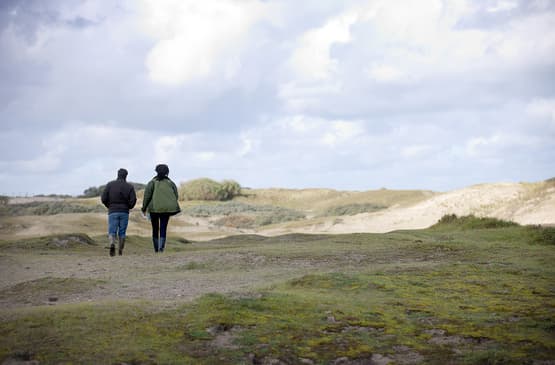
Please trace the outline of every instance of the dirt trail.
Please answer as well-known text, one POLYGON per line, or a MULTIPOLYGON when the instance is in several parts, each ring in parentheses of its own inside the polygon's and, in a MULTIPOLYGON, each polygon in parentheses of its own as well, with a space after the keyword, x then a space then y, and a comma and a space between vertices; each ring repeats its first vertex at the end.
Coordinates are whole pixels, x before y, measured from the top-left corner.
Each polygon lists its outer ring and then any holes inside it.
POLYGON ((326 264, 302 259, 285 259, 269 262, 264 255, 246 251, 175 252, 160 254, 140 252, 136 254, 131 246, 124 256, 109 257, 106 249, 98 247, 95 255, 57 252, 37 254, 33 253, 0 255, 0 306, 4 308, 69 303, 123 300, 146 300, 167 301, 168 305, 174 305, 184 301, 189 301, 207 293, 243 293, 278 282, 309 273, 318 268, 326 267, 326 264))

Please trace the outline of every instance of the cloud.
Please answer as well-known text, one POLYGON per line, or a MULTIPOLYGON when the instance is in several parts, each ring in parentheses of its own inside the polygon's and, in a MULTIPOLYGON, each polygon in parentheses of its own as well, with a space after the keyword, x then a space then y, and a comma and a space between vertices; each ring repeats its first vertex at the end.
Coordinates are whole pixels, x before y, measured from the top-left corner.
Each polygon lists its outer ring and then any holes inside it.
POLYGON ((219 72, 226 78, 233 78, 241 64, 241 51, 252 27, 258 22, 267 17, 270 6, 256 0, 194 1, 166 0, 168 1, 144 0, 141 8, 143 30, 155 40, 155 44, 147 56, 146 63, 151 81, 168 85, 179 85, 195 79, 207 77, 219 72))
POLYGON ((337 61, 331 57, 331 47, 335 44, 347 43, 351 41, 350 28, 358 19, 357 13, 352 12, 351 11, 331 19, 327 22, 322 27, 310 30, 303 34, 298 41, 298 45, 291 56, 290 63, 292 67, 301 78, 316 79, 316 80, 329 78, 336 69, 337 65, 337 61))

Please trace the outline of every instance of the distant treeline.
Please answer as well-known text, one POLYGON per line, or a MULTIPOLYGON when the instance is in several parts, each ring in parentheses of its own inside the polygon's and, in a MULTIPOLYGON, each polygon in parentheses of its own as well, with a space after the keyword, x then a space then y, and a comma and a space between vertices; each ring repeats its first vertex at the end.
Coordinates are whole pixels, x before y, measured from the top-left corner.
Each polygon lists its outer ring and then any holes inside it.
MULTIPOLYGON (((84 190, 83 194, 80 197, 86 198, 97 197, 101 195, 104 190, 106 186, 106 184, 103 185, 90 187, 84 190)), ((133 182, 128 182, 132 185, 133 185, 136 191, 144 189, 146 186, 145 184, 133 182)))

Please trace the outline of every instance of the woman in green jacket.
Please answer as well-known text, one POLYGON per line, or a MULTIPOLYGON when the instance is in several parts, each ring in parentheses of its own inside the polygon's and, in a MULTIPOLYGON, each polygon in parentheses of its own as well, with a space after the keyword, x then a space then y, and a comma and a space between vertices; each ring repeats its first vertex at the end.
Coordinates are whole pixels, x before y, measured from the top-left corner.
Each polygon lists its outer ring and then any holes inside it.
POLYGON ((165 247, 167 228, 170 216, 174 215, 180 212, 180 208, 178 202, 178 191, 174 182, 168 177, 169 169, 167 165, 163 164, 158 164, 155 169, 157 175, 146 185, 142 208, 143 215, 148 211, 150 215, 152 227, 153 244, 155 252, 163 252, 165 247))

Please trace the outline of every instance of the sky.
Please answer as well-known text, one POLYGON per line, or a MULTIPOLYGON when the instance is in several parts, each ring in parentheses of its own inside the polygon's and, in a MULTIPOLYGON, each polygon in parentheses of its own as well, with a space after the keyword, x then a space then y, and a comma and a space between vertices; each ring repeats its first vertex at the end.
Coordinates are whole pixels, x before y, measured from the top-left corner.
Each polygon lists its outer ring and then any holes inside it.
POLYGON ((532 182, 555 177, 555 0, 362 0, 358 1, 314 0, 114 0, 1 0, 0 5, 0 195, 77 194, 115 178, 120 166, 129 170, 128 180, 145 183, 152 178, 157 163, 169 164, 171 178, 177 183, 197 178, 234 179, 247 188, 330 188, 342 190, 403 189, 452 190, 475 184, 494 182, 532 182))

